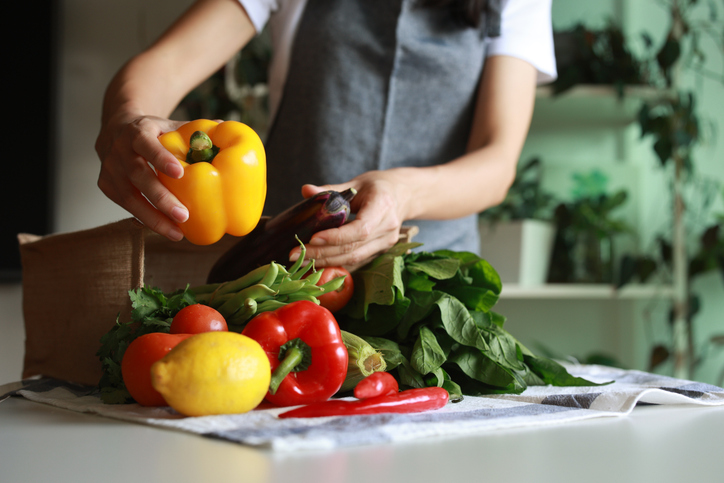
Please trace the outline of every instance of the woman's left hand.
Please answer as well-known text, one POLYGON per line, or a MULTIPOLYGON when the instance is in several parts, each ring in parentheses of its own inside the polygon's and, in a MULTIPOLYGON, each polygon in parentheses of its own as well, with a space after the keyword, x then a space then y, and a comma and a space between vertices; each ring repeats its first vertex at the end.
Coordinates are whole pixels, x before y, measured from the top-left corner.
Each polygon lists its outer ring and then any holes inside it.
MULTIPOLYGON (((401 225, 405 220, 410 197, 409 189, 395 170, 367 172, 344 184, 318 186, 305 184, 302 188, 302 195, 307 198, 319 192, 329 190, 342 191, 350 187, 356 189, 357 193, 351 202, 352 213, 356 214, 353 220, 340 227, 322 231, 315 234, 307 245, 307 259, 315 259, 315 266, 357 266, 392 247, 399 239, 401 225)), ((295 248, 291 253, 291 262, 299 257, 299 249, 295 248)))

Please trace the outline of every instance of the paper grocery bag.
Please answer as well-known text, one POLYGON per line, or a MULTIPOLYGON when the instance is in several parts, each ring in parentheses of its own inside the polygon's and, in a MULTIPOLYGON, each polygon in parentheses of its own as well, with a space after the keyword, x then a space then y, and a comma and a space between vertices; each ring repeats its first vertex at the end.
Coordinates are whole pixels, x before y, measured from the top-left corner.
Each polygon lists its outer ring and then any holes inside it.
POLYGON ((153 232, 134 219, 130 218, 92 229, 42 237, 26 234, 18 235, 22 262, 23 308, 26 336, 23 378, 41 375, 89 385, 97 384, 101 375, 101 365, 96 355, 102 336, 111 329, 119 315, 122 322, 129 321, 131 308, 128 292, 145 284, 168 291, 204 283, 209 271, 218 258, 240 238, 227 236, 211 246, 196 246, 187 241, 173 242, 153 232))

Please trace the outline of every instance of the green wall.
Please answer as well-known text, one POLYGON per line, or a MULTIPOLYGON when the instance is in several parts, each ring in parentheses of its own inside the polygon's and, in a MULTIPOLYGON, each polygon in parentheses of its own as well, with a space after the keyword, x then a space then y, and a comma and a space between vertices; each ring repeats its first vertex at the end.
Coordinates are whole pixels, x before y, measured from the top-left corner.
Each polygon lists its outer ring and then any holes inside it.
MULTIPOLYGON (((611 189, 625 188, 631 196, 621 214, 637 228, 638 237, 618 240, 618 251, 651 251, 656 235, 670 232, 671 216, 668 175, 653 154, 650 139, 641 139, 638 125, 631 120, 641 102, 635 99, 619 104, 611 97, 581 96, 571 94, 567 98, 538 100, 531 130, 521 160, 540 155, 545 163, 544 187, 565 198, 570 194, 572 173, 600 169, 609 176, 611 189)), ((561 354, 581 357, 594 352, 610 353, 620 358, 626 366, 647 369, 649 350, 654 343, 668 341, 670 333, 667 315, 670 301, 664 296, 632 301, 610 300, 586 301, 566 300, 503 300, 500 311, 509 316, 509 329, 525 343, 535 346, 539 343, 561 354)), ((620 23, 636 54, 642 52, 641 34, 645 32, 658 44, 668 30, 668 14, 656 0, 553 0, 553 21, 555 29, 566 29, 580 22, 591 28, 603 28, 610 19, 620 23)), ((691 204, 695 205, 703 183, 724 185, 724 140, 721 135, 724 123, 724 82, 700 78, 684 70, 679 80, 681 87, 694 90, 699 101, 698 115, 705 123, 706 139, 695 153, 695 168, 699 181, 690 187, 691 204)), ((702 310, 695 320, 695 341, 699 349, 707 352, 707 357, 693 376, 698 380, 716 384, 724 365, 724 347, 711 346, 708 342, 713 335, 724 335, 724 279, 716 272, 693 280, 692 289, 702 297, 702 310)), ((703 217, 693 213, 688 217, 689 234, 698 233, 713 220, 713 213, 724 213, 721 195, 711 210, 703 217)), ((724 51, 718 51, 714 43, 706 43, 707 67, 724 77, 724 51)), ((720 6, 721 24, 724 20, 724 6, 720 6)), ((664 364, 658 371, 665 372, 672 369, 664 364)), ((660 281, 666 283, 666 273, 660 281)))

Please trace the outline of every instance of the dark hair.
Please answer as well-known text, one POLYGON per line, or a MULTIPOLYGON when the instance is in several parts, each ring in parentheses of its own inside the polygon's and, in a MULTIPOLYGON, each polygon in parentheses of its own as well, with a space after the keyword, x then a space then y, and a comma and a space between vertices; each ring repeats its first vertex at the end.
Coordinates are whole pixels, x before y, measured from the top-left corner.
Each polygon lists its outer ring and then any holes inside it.
POLYGON ((454 18, 466 26, 477 28, 480 24, 483 12, 488 11, 489 3, 496 4, 500 2, 488 2, 488 0, 420 0, 421 6, 436 8, 449 8, 454 18))

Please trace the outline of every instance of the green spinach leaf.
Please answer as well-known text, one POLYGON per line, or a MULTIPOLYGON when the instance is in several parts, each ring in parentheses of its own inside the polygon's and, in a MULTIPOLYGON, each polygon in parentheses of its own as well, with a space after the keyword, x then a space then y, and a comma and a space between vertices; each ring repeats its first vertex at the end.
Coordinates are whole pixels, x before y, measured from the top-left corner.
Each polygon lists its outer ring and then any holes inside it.
POLYGON ((410 361, 413 368, 422 375, 432 373, 438 369, 445 362, 446 357, 433 332, 425 326, 419 328, 419 335, 413 347, 410 361))
POLYGON ((415 244, 399 244, 355 273, 355 293, 349 309, 338 314, 338 321, 343 329, 364 337, 385 356, 389 367, 394 368, 401 385, 412 387, 435 385, 445 387, 452 395, 475 394, 520 393, 529 385, 595 385, 589 381, 571 376, 563 366, 549 359, 537 357, 503 328, 506 318, 493 310, 503 289, 500 277, 487 261, 472 253, 443 250, 432 252, 409 252, 415 244))

